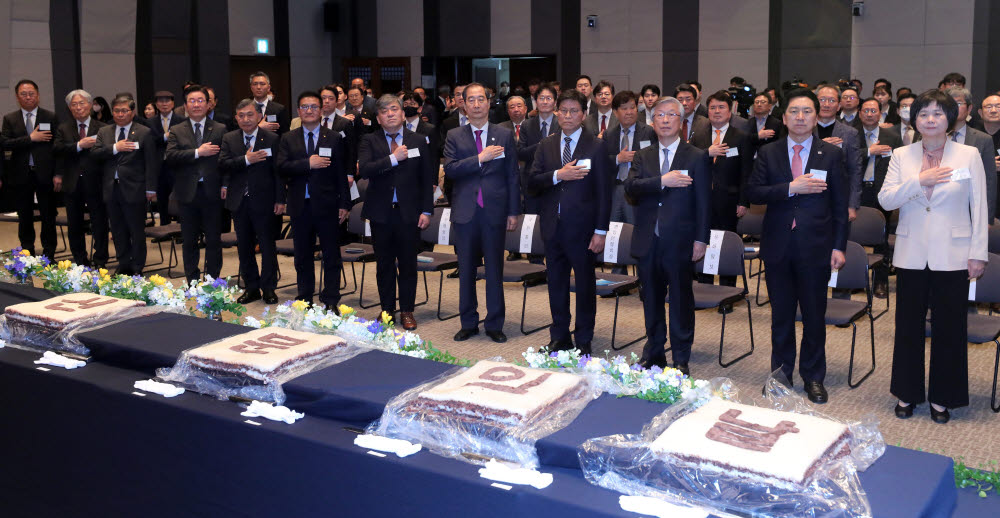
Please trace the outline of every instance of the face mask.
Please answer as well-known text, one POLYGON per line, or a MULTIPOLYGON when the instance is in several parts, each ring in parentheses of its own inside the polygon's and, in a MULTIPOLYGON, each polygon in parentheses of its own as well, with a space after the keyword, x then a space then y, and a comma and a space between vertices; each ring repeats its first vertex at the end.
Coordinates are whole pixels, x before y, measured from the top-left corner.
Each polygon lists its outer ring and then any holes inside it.
POLYGON ((899 110, 899 114, 901 118, 902 119, 908 122, 910 118, 910 109, 909 105, 904 107, 900 107, 899 110))
POLYGON ((418 113, 418 108, 416 107, 411 106, 407 106, 403 108, 403 109, 405 117, 410 118, 415 117, 418 113))

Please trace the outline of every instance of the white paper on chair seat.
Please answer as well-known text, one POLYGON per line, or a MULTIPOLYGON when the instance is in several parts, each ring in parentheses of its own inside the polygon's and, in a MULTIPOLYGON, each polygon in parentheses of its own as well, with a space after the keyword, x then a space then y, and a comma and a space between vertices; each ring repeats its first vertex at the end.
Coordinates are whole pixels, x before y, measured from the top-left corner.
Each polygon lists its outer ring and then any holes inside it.
POLYGON ((666 518, 704 518, 709 516, 707 511, 700 509, 680 506, 661 500, 652 497, 621 495, 619 498, 619 503, 622 509, 629 512, 666 518))
POLYGON ((442 197, 443 196, 443 192, 440 187, 440 186, 435 185, 434 193, 433 195, 433 199, 436 200, 442 197))
POLYGON ((364 235, 367 237, 371 237, 371 231, 370 224, 369 220, 365 220, 365 231, 364 235))
POLYGON ((835 288, 836 288, 838 278, 839 270, 831 270, 831 275, 828 283, 828 287, 835 288))
POLYGON ((974 279, 969 282, 969 286, 968 299, 970 301, 975 301, 976 297, 976 279, 974 279))
POLYGON ((487 479, 510 484, 530 485, 538 489, 543 489, 551 484, 553 480, 552 474, 539 472, 533 469, 525 468, 511 467, 504 463, 491 459, 484 467, 479 469, 480 476, 487 479))
POLYGON ((352 201, 357 199, 360 198, 360 193, 357 184, 356 180, 354 183, 353 181, 350 189, 350 193, 351 199, 352 201))
POLYGON ((720 230, 711 230, 710 235, 710 241, 706 250, 703 267, 703 273, 710 275, 718 275, 719 264, 721 253, 721 248, 724 237, 724 231, 720 230))
POLYGON ((34 361, 35 364, 43 364, 61 367, 68 369, 73 369, 85 366, 86 362, 69 358, 47 350, 40 359, 34 361))
POLYGON ((521 230, 519 252, 522 253, 531 253, 532 249, 532 237, 534 232, 534 228, 537 220, 537 215, 533 214, 524 214, 521 230))
POLYGON ((451 208, 443 208, 438 230, 438 244, 443 245, 450 245, 450 216, 451 208))
POLYGON ((398 457, 405 457, 411 455, 420 451, 422 447, 420 443, 414 444, 401 439, 396 439, 380 436, 368 434, 356 436, 353 443, 360 447, 372 450, 395 453, 398 457))
POLYGON ((618 251, 620 238, 623 227, 623 222, 610 222, 605 242, 604 255, 603 261, 607 263, 618 264, 618 251))

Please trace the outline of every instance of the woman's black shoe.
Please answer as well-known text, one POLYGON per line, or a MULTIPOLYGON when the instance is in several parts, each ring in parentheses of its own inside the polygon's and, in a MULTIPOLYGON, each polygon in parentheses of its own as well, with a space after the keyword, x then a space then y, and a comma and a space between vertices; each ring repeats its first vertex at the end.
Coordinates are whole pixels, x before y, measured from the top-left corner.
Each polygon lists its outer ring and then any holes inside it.
POLYGON ((940 424, 946 424, 950 419, 950 414, 947 408, 941 411, 937 411, 932 405, 930 409, 930 414, 933 421, 940 424))
POLYGON ((912 416, 915 405, 911 404, 907 406, 903 406, 898 402, 894 409, 896 417, 902 419, 906 419, 912 416))

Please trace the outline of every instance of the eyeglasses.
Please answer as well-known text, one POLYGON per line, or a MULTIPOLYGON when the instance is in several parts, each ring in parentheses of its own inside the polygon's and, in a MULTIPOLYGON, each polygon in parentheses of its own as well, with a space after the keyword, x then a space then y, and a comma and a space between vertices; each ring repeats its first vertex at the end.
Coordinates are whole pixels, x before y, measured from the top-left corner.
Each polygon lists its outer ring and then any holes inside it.
POLYGON ((656 112, 652 115, 654 120, 668 118, 672 119, 681 118, 681 115, 675 112, 663 113, 665 112, 656 112))
POLYGON ((858 97, 856 96, 844 96, 843 99, 846 100, 853 101, 858 100, 858 97))
POLYGON ((811 108, 801 108, 803 109, 795 108, 789 109, 784 113, 791 116, 795 117, 799 115, 807 116, 815 114, 815 110, 811 108))
POLYGON ((74 108, 81 107, 83 107, 88 105, 91 103, 84 101, 77 101, 79 102, 74 102, 70 103, 70 106, 74 108))
POLYGON ((561 109, 557 112, 564 116, 568 116, 580 114, 582 110, 578 109, 561 109))
POLYGON ((116 115, 125 115, 131 112, 131 110, 129 109, 114 109, 113 108, 112 113, 116 115))
POLYGON ((991 104, 989 105, 983 105, 983 110, 987 111, 991 111, 1000 110, 1000 104, 991 104))
POLYGON ((187 101, 188 104, 192 104, 197 105, 206 104, 207 100, 203 98, 189 98, 187 101))
POLYGON ((834 98, 823 97, 818 99, 821 104, 835 104, 839 102, 838 100, 834 98))
POLYGON ((299 110, 304 111, 315 111, 319 110, 320 106, 316 104, 311 104, 309 105, 301 105, 299 106, 299 110))
POLYGON ((554 100, 555 99, 551 96, 546 96, 538 96, 537 100, 540 101, 544 101, 549 102, 554 100))
POLYGON ((33 91, 21 91, 23 92, 18 92, 17 96, 24 98, 30 98, 37 97, 37 92, 33 91))

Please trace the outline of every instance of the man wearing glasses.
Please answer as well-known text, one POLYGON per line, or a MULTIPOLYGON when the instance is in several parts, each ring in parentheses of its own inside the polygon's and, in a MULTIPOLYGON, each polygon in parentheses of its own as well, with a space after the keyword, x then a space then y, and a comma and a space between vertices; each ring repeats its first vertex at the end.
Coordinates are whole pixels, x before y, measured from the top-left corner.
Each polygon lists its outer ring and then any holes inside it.
POLYGON ((993 215, 996 211, 997 183, 996 148, 993 144, 992 138, 987 134, 972 127, 967 121, 974 105, 974 101, 969 90, 963 87, 952 87, 945 92, 953 98, 958 106, 958 115, 950 137, 952 141, 977 148, 981 156, 986 173, 986 191, 989 217, 988 224, 993 224, 993 215))
POLYGON ((59 123, 55 113, 39 107, 40 97, 37 85, 32 80, 22 79, 15 86, 15 96, 20 108, 5 115, 2 124, 3 149, 12 152, 3 180, 12 196, 18 216, 18 236, 21 247, 35 254, 34 200, 37 196, 41 220, 41 235, 42 253, 50 259, 54 257, 57 242, 55 222, 56 202, 53 190, 53 137, 59 123))
POLYGON ((596 107, 585 120, 585 128, 594 135, 602 139, 605 132, 618 126, 618 121, 612 107, 612 101, 615 94, 615 89, 613 84, 603 80, 598 83, 594 89, 594 96, 596 107))
POLYGON ((841 93, 841 97, 840 112, 838 116, 840 121, 851 126, 860 131, 861 123, 858 113, 860 100, 858 92, 852 87, 845 87, 841 93))
MULTIPOLYGON (((815 129, 816 135, 822 140, 844 150, 843 156, 845 169, 849 184, 848 213, 849 221, 853 221, 857 215, 857 209, 860 205, 861 185, 862 176, 861 171, 861 156, 860 152, 861 138, 858 131, 849 125, 837 120, 836 116, 840 105, 840 90, 836 85, 820 85, 816 92, 819 103, 819 109, 815 129)), ((849 294, 834 294, 839 297, 848 298, 849 294)))
MULTIPOLYGON (((876 198, 884 182, 893 149, 902 146, 901 135, 893 128, 881 128, 880 123, 882 114, 880 101, 873 97, 862 102, 859 119, 862 123, 861 131, 866 145, 862 151, 863 155, 862 169, 863 173, 861 196, 861 205, 878 209, 883 212, 886 222, 890 221, 891 211, 885 211, 876 198)), ((877 264, 874 269, 874 279, 873 294, 879 298, 886 298, 888 287, 888 267, 884 264, 877 264)), ((889 251, 888 246, 886 242, 873 250, 887 258, 889 251)), ((888 229, 886 236, 894 232, 894 226, 888 229)))
POLYGON ((327 282, 319 296, 320 301, 329 310, 337 311, 340 298, 339 285, 341 258, 338 240, 339 225, 347 220, 351 203, 348 187, 345 143, 340 134, 321 125, 321 98, 319 92, 307 91, 298 95, 298 114, 302 123, 301 127, 283 134, 279 143, 276 162, 279 174, 287 179, 288 190, 286 207, 293 230, 294 261, 297 279, 297 299, 312 304, 315 287, 314 255, 317 236, 322 250, 322 265, 327 282))
MULTIPOLYGON (((218 155, 223 138, 228 129, 224 125, 207 117, 209 109, 207 88, 200 85, 191 85, 184 92, 185 106, 189 119, 184 123, 171 128, 164 157, 165 163, 172 167, 175 176, 172 197, 179 205, 183 243, 183 258, 185 275, 188 282, 199 279, 201 273, 199 267, 200 257, 199 238, 203 236, 205 248, 205 273, 216 279, 221 274, 222 260, 221 235, 222 183, 218 165, 218 155)), ((168 206, 166 202, 161 201, 161 205, 168 206)))
POLYGON ((669 334, 674 367, 687 375, 695 324, 693 287, 694 263, 704 256, 710 234, 711 200, 711 177, 707 152, 685 142, 680 137, 685 108, 675 97, 663 97, 653 108, 654 129, 658 142, 635 153, 629 174, 624 185, 626 195, 637 202, 635 213, 636 223, 630 252, 638 261, 647 338, 640 361, 643 367, 666 366, 665 345, 667 338, 667 325, 663 301, 670 286, 669 317, 669 334))

